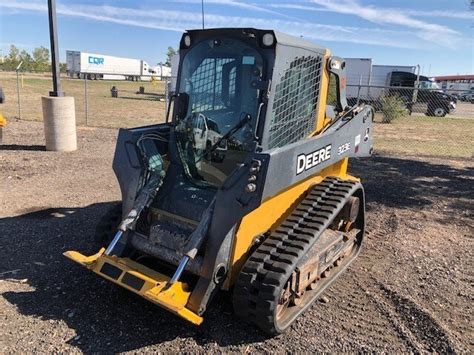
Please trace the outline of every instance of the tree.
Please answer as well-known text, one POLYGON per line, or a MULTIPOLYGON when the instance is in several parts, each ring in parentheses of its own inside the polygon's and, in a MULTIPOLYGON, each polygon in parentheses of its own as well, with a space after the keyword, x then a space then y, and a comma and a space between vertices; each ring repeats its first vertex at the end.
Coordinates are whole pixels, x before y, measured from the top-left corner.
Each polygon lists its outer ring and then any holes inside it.
POLYGON ((19 62, 23 62, 21 69, 23 71, 30 71, 34 69, 33 66, 33 59, 31 55, 25 50, 22 50, 19 55, 19 62))
MULTIPOLYGON (((21 67, 21 71, 29 71, 44 72, 51 71, 50 54, 49 50, 43 46, 35 48, 31 54, 25 50, 20 50, 14 45, 10 45, 9 53, 4 59, 3 63, 0 63, 0 70, 9 71, 15 71, 19 63, 23 61, 23 63, 21 67)), ((65 73, 66 69, 66 64, 60 62, 60 71, 65 73)))
POLYGON ((20 61, 20 52, 18 48, 14 45, 11 45, 10 48, 9 53, 4 60, 4 62, 2 65, 2 69, 5 70, 15 70, 18 65, 20 61))
POLYGON ((49 50, 42 46, 41 47, 35 48, 32 53, 33 59, 33 68, 35 71, 42 72, 49 70, 49 63, 50 57, 49 50))
POLYGON ((33 59, 31 55, 25 50, 20 51, 15 45, 11 45, 10 48, 9 53, 1 67, 3 70, 14 71, 18 66, 22 62, 23 62, 21 70, 28 71, 33 69, 33 59))
POLYGON ((7 59, 11 61, 17 61, 19 60, 19 56, 20 52, 18 48, 14 45, 10 45, 10 49, 9 51, 8 58, 7 59))
POLYGON ((177 52, 173 47, 169 46, 167 50, 167 58, 166 60, 165 65, 170 66, 171 66, 171 59, 177 52))

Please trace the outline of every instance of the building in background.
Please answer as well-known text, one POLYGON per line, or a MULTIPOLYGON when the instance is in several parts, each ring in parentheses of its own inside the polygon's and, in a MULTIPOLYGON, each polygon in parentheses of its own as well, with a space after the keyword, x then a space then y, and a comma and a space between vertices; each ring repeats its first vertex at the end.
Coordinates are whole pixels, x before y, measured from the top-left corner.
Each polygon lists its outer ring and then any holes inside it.
POLYGON ((452 75, 448 76, 438 76, 433 78, 443 90, 449 93, 459 92, 464 91, 468 91, 474 88, 474 75, 452 75))

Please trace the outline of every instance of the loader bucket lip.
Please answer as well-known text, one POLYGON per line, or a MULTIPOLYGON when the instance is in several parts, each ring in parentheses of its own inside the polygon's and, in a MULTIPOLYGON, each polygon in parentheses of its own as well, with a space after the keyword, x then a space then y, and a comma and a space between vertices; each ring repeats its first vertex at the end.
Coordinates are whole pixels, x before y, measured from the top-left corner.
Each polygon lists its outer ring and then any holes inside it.
POLYGON ((86 256, 76 251, 68 251, 64 253, 66 257, 84 266, 100 276, 121 286, 135 293, 196 325, 200 325, 203 321, 203 318, 186 307, 186 305, 191 294, 186 283, 179 281, 167 288, 165 287, 170 278, 160 273, 130 259, 104 255, 105 248, 103 248, 97 253, 90 256, 86 256))
POLYGON ((97 260, 104 252, 106 248, 101 248, 98 253, 95 254, 90 256, 86 256, 78 252, 74 251, 68 251, 63 253, 63 255, 72 260, 82 265, 82 266, 86 266, 93 265, 97 260))

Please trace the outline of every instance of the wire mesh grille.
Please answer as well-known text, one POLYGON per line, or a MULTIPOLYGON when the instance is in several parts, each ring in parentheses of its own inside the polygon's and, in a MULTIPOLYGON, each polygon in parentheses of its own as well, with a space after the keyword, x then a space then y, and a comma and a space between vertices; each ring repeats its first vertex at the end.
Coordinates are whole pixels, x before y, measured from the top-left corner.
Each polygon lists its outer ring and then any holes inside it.
MULTIPOLYGON (((192 108, 193 112, 202 112, 208 110, 216 110, 224 107, 222 91, 223 90, 222 81, 222 69, 224 65, 234 60, 234 58, 206 58, 195 71, 191 77, 193 97, 192 108)), ((230 74, 229 83, 229 90, 235 94, 236 72, 234 69, 230 74)))
POLYGON ((280 147, 297 141, 309 135, 315 129, 317 103, 319 95, 319 85, 321 77, 321 69, 322 57, 309 56, 296 58, 285 72, 280 82, 276 85, 275 92, 275 96, 272 113, 269 131, 269 148, 280 147))

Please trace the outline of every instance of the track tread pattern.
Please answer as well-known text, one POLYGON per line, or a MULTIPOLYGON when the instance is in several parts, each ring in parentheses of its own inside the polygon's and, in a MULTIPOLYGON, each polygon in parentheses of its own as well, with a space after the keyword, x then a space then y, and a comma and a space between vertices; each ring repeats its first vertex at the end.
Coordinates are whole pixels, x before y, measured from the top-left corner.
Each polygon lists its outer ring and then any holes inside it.
POLYGON ((275 311, 282 289, 301 259, 317 240, 343 206, 348 197, 361 185, 357 182, 345 181, 335 177, 329 177, 319 184, 315 185, 307 195, 281 224, 267 238, 252 254, 243 266, 235 285, 233 299, 235 313, 249 322, 253 323, 267 333, 274 335, 282 332, 294 321, 292 320, 282 328, 278 325, 275 316, 275 311))

